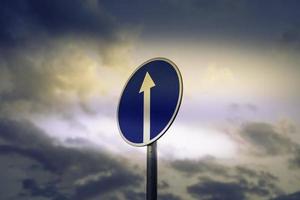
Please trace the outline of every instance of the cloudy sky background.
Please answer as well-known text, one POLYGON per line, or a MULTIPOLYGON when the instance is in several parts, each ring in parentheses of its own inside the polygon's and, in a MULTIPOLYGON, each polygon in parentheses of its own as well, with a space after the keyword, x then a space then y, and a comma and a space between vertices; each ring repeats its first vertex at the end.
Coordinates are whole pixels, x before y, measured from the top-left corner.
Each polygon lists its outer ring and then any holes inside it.
POLYGON ((300 82, 300 3, 295 0, 255 1, 240 0, 181 1, 175 0, 146 1, 86 0, 41 0, 2 0, 0 8, 0 184, 0 200, 24 199, 41 200, 85 200, 102 199, 106 200, 144 199, 145 185, 145 148, 132 147, 123 141, 118 132, 116 117, 117 104, 123 87, 131 73, 143 62, 154 57, 167 57, 177 64, 182 73, 184 84, 183 102, 177 118, 169 130, 158 142, 159 170, 159 200, 254 200, 258 199, 279 200, 292 200, 300 198, 300 104, 299 86, 300 82))

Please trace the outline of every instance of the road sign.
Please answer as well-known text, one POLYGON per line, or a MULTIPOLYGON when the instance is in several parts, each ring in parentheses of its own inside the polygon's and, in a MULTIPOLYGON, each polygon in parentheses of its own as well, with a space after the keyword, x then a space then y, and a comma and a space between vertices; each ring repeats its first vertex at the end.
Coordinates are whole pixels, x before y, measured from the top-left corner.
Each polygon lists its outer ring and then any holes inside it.
POLYGON ((145 62, 132 74, 124 88, 120 100, 118 110, 118 119, 121 135, 126 142, 135 146, 144 146, 152 143, 161 137, 165 133, 172 123, 176 116, 181 103, 183 89, 182 78, 178 68, 174 63, 167 59, 163 58, 155 58, 145 62))

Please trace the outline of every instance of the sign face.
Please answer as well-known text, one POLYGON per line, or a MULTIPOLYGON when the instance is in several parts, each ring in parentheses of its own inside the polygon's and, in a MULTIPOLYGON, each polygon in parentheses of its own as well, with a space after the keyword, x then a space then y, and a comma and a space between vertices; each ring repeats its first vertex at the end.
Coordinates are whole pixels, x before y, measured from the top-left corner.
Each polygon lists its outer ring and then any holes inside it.
POLYGON ((182 77, 176 65, 169 60, 164 58, 154 58, 144 63, 132 74, 124 88, 119 102, 118 113, 118 122, 121 135, 126 142, 135 146, 144 146, 150 144, 160 138, 165 133, 172 123, 176 116, 181 103, 183 91, 182 77))

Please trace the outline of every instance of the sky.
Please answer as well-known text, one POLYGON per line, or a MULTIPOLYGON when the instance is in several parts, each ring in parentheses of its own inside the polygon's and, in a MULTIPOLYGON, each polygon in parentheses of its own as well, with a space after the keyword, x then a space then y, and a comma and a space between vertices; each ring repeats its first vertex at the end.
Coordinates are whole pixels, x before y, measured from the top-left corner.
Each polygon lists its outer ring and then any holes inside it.
POLYGON ((125 83, 135 69, 145 61, 155 57, 166 57, 177 65, 183 76, 183 99, 178 115, 171 127, 158 142, 158 200, 300 200, 300 89, 300 3, 296 0, 239 0, 186 0, 125 1, 107 0, 2 0, 0 8, 0 189, 0 200, 128 200, 145 199, 146 147, 134 147, 127 144, 120 135, 116 116, 118 101, 125 83))

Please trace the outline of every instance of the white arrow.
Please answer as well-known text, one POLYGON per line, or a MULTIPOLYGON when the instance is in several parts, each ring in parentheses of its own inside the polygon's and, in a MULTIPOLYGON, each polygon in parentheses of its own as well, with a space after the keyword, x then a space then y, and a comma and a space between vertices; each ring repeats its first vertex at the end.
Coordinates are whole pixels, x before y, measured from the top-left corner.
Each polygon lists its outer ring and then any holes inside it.
POLYGON ((150 93, 151 88, 155 86, 155 84, 151 77, 149 73, 147 72, 145 76, 139 92, 140 93, 144 92, 144 110, 143 129, 143 142, 146 143, 149 141, 150 141, 150 109, 151 91, 150 93))

